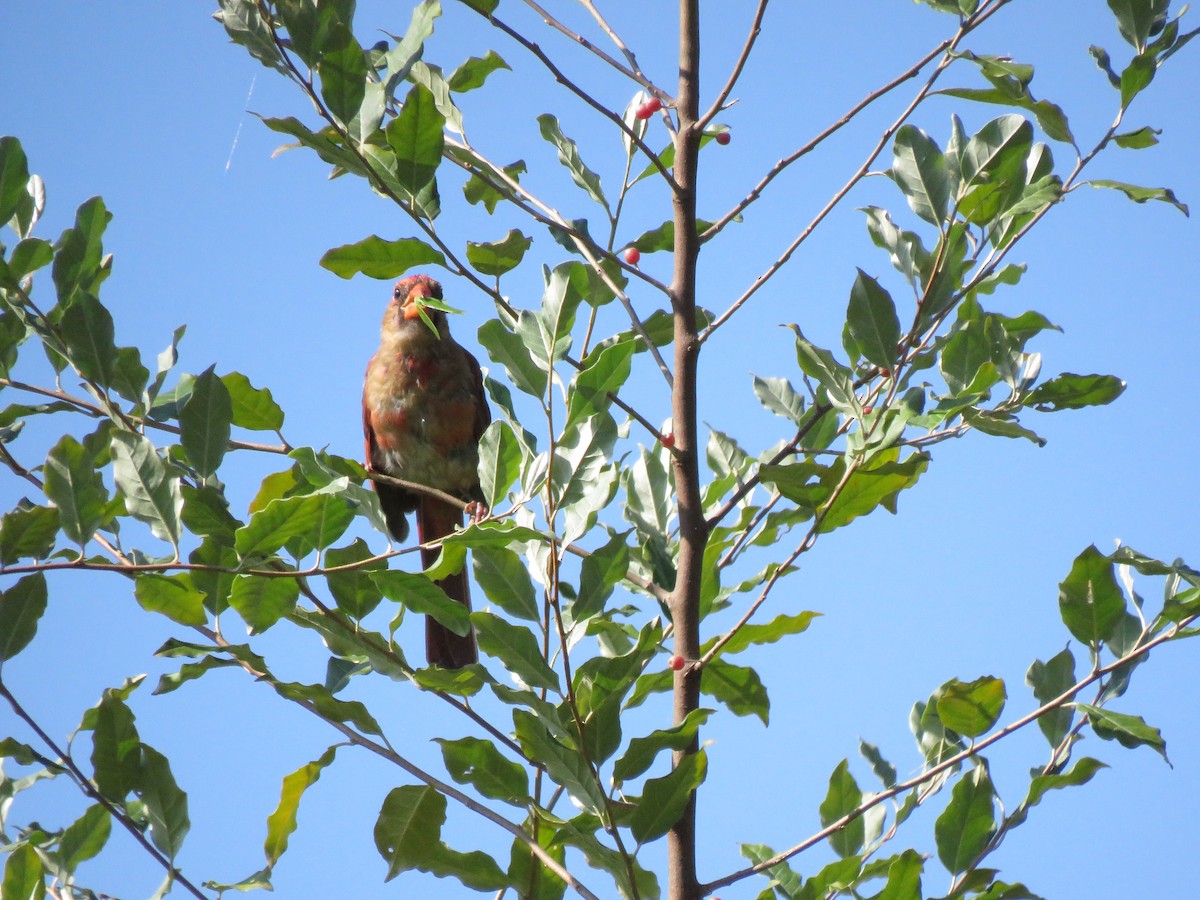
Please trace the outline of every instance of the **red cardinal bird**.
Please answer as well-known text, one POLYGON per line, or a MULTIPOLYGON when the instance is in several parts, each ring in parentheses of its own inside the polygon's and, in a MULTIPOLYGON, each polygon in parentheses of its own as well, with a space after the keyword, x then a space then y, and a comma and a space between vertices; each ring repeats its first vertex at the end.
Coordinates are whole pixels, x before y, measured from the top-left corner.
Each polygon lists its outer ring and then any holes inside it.
MULTIPOLYGON (((441 284, 426 275, 418 275, 398 280, 382 323, 380 347, 367 366, 363 397, 363 419, 367 470, 432 487, 467 501, 483 502, 478 476, 478 443, 491 418, 484 394, 481 370, 475 358, 450 337, 445 312, 424 306, 425 312, 436 328, 436 334, 421 317, 422 299, 443 299, 441 284)), ((463 511, 431 496, 380 483, 374 484, 392 538, 403 542, 408 532, 406 513, 416 509, 419 542, 425 544, 451 534, 463 521, 463 511)), ((427 617, 426 644, 428 663, 445 668, 460 668, 478 660, 473 633, 460 637, 427 617)), ((448 595, 470 609, 466 570, 437 582, 448 595)), ((422 563, 428 568, 438 557, 438 548, 422 548, 422 563)))

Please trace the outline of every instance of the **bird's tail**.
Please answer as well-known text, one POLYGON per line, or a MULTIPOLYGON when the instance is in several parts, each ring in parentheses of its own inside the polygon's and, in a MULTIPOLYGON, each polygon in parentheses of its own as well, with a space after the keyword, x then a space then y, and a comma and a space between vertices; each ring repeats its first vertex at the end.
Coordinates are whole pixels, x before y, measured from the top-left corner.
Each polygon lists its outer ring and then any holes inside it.
MULTIPOLYGON (((456 669, 477 662, 478 656, 473 628, 465 635, 458 635, 446 628, 431 617, 426 617, 426 655, 429 664, 448 669, 456 669)), ((422 545, 449 535, 462 524, 463 514, 459 509, 429 496, 421 496, 417 510, 418 538, 422 545)), ((470 609, 469 587, 466 568, 436 582, 450 598, 470 609)), ((440 550, 423 546, 421 551, 424 568, 428 568, 437 560, 440 550)))

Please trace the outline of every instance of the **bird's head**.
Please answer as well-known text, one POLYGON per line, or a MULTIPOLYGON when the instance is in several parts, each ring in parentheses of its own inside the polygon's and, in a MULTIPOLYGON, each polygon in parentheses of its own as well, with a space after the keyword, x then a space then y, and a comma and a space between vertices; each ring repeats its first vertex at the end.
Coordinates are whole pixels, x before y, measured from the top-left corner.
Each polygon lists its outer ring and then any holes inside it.
POLYGON ((441 283, 426 275, 416 275, 404 278, 396 282, 383 325, 385 332, 407 330, 406 325, 410 322, 422 330, 427 327, 440 337, 447 334, 446 307, 442 302, 443 296, 441 283))

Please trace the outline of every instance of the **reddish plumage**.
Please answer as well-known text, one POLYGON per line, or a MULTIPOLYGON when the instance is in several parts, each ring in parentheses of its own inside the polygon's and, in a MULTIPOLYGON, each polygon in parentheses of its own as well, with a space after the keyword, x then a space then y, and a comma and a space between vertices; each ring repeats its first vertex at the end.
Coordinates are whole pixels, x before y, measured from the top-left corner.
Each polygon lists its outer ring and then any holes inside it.
MULTIPOLYGON (((466 501, 483 502, 478 479, 478 442, 490 420, 478 361, 450 337, 444 312, 426 307, 426 314, 438 331, 434 333, 418 314, 418 298, 443 298, 439 282, 420 274, 397 281, 381 329, 381 345, 367 366, 363 398, 363 419, 367 470, 435 488, 466 501)), ((393 538, 402 542, 408 534, 406 513, 416 510, 419 542, 425 544, 451 534, 464 521, 460 509, 430 496, 377 482, 374 486, 393 538)), ((473 633, 459 637, 427 617, 426 644, 428 663, 446 668, 459 668, 478 660, 473 633)), ((438 582, 448 596, 470 608, 466 570, 438 582)), ((439 549, 422 547, 422 561, 427 568, 437 559, 439 549)))

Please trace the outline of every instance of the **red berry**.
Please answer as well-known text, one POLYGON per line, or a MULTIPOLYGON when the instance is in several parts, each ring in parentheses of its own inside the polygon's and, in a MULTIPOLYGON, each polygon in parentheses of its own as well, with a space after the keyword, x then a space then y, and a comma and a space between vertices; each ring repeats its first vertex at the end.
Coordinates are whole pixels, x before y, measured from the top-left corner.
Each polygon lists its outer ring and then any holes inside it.
POLYGON ((669 449, 673 448, 675 445, 675 439, 673 433, 666 433, 662 435, 661 442, 663 446, 669 449))
POLYGON ((879 373, 882 377, 887 378, 891 377, 892 373, 890 369, 883 368, 885 369, 880 369, 879 373))
POLYGON ((723 146, 729 144, 731 140, 731 134, 727 131, 716 133, 715 140, 718 144, 723 146))
POLYGON ((635 112, 635 118, 640 119, 648 119, 661 109, 663 105, 661 101, 657 98, 651 98, 641 105, 635 112))
POLYGON ((870 415, 873 411, 873 406, 869 405, 863 406, 863 413, 866 415, 870 415))
POLYGON ((686 661, 681 655, 673 655, 668 662, 668 667, 674 671, 680 671, 685 667, 686 661))
POLYGON ((639 248, 631 246, 625 250, 624 256, 627 263, 636 266, 640 262, 641 254, 639 248))

